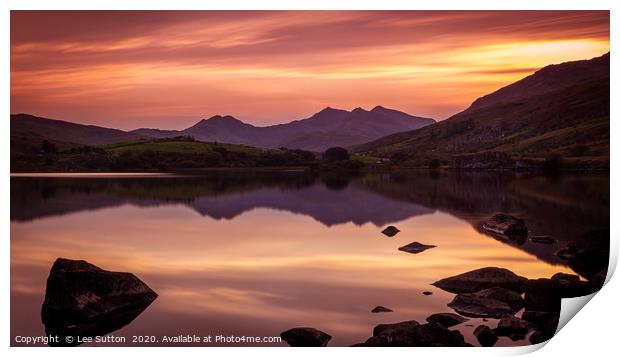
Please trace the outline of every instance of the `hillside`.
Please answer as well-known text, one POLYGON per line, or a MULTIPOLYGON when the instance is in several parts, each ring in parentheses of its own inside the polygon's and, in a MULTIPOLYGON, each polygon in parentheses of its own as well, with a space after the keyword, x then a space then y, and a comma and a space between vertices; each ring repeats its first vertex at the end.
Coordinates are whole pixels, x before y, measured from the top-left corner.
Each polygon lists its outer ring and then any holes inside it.
POLYGON ((83 125, 60 120, 49 119, 25 114, 16 114, 11 116, 10 128, 11 136, 11 154, 22 153, 32 153, 36 152, 40 149, 42 140, 46 140, 54 144, 60 149, 65 149, 82 145, 100 145, 129 140, 136 140, 144 137, 140 135, 119 130, 90 125, 83 125))
POLYGON ((42 152, 34 154, 13 154, 11 158, 11 172, 108 172, 112 171, 133 172, 172 171, 190 169, 199 169, 223 167, 249 167, 306 166, 315 163, 315 155, 308 151, 280 149, 263 149, 239 145, 194 141, 193 139, 180 137, 172 139, 144 139, 120 142, 96 147, 90 146, 78 146, 52 152, 42 152))
POLYGON ((433 119, 412 116, 402 112, 378 106, 369 111, 359 108, 349 111, 330 108, 326 108, 306 119, 298 120, 287 123, 263 127, 257 127, 243 122, 231 116, 215 116, 201 121, 186 129, 180 130, 138 129, 131 132, 138 135, 162 138, 181 136, 192 136, 198 140, 205 141, 221 142, 270 148, 285 147, 291 149, 301 149, 315 151, 322 151, 333 146, 350 146, 370 141, 385 135, 419 128, 434 123, 433 119))
POLYGON ((357 147, 355 151, 408 163, 415 166, 426 165, 435 158, 444 165, 457 166, 459 156, 466 159, 459 161, 468 167, 467 156, 478 157, 483 153, 504 153, 514 160, 522 160, 531 164, 557 157, 569 162, 579 162, 597 166, 609 164, 609 106, 610 101, 609 78, 609 54, 591 60, 572 62, 546 67, 524 79, 477 100, 466 110, 436 124, 412 131, 390 135, 357 147))

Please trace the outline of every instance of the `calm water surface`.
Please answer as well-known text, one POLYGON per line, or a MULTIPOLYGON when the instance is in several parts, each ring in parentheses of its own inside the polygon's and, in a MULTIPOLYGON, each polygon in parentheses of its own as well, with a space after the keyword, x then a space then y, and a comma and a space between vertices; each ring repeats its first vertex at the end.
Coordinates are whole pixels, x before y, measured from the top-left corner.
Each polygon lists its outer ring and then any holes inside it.
MULTIPOLYGON (((445 305, 455 296, 429 285, 435 281, 481 267, 498 266, 530 278, 549 277, 558 272, 574 272, 553 254, 589 229, 609 227, 609 177, 600 175, 547 177, 498 174, 409 174, 319 178, 300 173, 257 173, 222 172, 196 177, 163 176, 11 177, 11 336, 43 335, 44 329, 40 315, 49 270, 56 258, 83 259, 106 270, 133 272, 160 296, 130 324, 112 333, 116 336, 197 334, 202 335, 277 336, 283 331, 296 326, 311 326, 333 335, 330 346, 346 346, 367 340, 375 325, 413 319, 422 322, 432 313, 453 311, 445 305), (480 223, 499 211, 524 217, 532 235, 553 235, 558 241, 551 245, 502 241, 479 232, 480 223), (414 241, 439 246, 415 256, 397 249, 414 241), (389 224, 397 226, 402 232, 390 239, 380 231, 389 224), (369 311, 378 304, 391 308, 395 312, 374 314, 369 311), (430 297, 422 294, 423 290, 434 292, 430 297)), ((457 327, 469 342, 478 345, 471 332, 482 320, 474 319, 457 327)), ((502 337, 498 345, 525 344, 502 337)), ((485 323, 494 328, 498 321, 491 319, 485 323)))

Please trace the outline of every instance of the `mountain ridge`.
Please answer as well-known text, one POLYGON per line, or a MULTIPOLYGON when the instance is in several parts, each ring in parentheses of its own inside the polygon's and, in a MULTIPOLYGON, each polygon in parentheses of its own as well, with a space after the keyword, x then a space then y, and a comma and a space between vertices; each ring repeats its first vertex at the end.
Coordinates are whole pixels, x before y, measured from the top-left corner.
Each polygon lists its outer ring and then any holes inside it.
POLYGON ((313 151, 322 151, 333 146, 349 146, 366 142, 388 134, 417 128, 435 123, 434 119, 414 116, 397 110, 377 106, 369 111, 359 108, 349 111, 327 107, 307 118, 274 125, 261 127, 246 123, 230 115, 216 115, 199 121, 187 128, 180 130, 165 130, 153 128, 142 128, 128 131, 74 123, 62 120, 39 117, 27 114, 11 114, 11 132, 15 146, 27 148, 31 151, 43 140, 51 141, 65 147, 71 147, 77 145, 100 145, 129 140, 171 138, 181 136, 190 136, 200 141, 215 142, 270 148, 285 147, 291 149, 301 149, 313 151), (37 144, 22 144, 29 139, 37 144))
POLYGON ((536 161, 549 160, 554 157, 585 160, 595 165, 609 161, 609 123, 610 101, 609 52, 601 56, 586 60, 568 62, 544 67, 535 73, 476 100, 465 110, 435 124, 415 130, 394 134, 354 147, 354 151, 380 157, 392 158, 400 162, 408 162, 415 166, 426 166, 433 160, 437 160, 438 164, 461 167, 454 159, 468 155, 473 161, 462 167, 479 166, 480 162, 475 156, 486 152, 493 161, 508 156, 513 159, 536 161))

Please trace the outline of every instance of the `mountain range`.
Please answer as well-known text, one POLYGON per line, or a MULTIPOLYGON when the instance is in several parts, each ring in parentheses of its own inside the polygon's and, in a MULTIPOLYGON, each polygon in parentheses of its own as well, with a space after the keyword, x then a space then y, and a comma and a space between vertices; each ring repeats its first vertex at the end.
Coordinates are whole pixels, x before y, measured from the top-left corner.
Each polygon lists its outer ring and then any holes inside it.
POLYGON ((269 148, 285 147, 291 149, 303 149, 313 151, 322 151, 333 146, 350 146, 367 142, 393 133, 416 129, 435 123, 433 119, 414 116, 395 110, 378 106, 369 111, 359 108, 349 111, 328 107, 308 118, 287 123, 264 127, 258 127, 243 122, 231 116, 216 116, 203 120, 192 126, 183 130, 138 129, 131 132, 142 136, 161 138, 166 138, 178 136, 191 136, 200 141, 219 142, 269 148))
POLYGON ((37 117, 25 114, 11 115, 11 127, 12 147, 18 151, 33 149, 33 145, 23 144, 28 141, 40 144, 41 140, 57 142, 63 147, 72 146, 69 144, 90 145, 110 144, 121 141, 151 138, 171 138, 181 136, 190 136, 200 141, 217 142, 267 148, 285 147, 291 149, 301 149, 313 151, 322 151, 333 146, 350 146, 370 141, 389 134, 415 129, 435 123, 433 119, 414 116, 395 110, 378 106, 369 111, 359 108, 349 111, 327 107, 309 118, 271 126, 259 127, 245 123, 231 116, 215 116, 200 121, 191 127, 181 130, 139 129, 127 132, 121 130, 71 123, 64 121, 37 117), (24 138, 37 139, 39 140, 24 140, 24 138))
POLYGON ((609 167, 610 53, 595 58, 546 66, 527 77, 476 100, 465 110, 439 122, 432 119, 413 116, 403 112, 378 106, 369 111, 359 108, 349 111, 327 107, 308 118, 287 123, 263 127, 254 126, 230 116, 213 116, 183 130, 140 129, 125 131, 36 117, 25 114, 11 115, 11 155, 38 154, 43 140, 48 140, 61 149, 87 145, 94 146, 126 141, 190 136, 197 140, 269 148, 301 149, 319 152, 333 146, 347 147, 355 152, 381 158, 388 158, 414 166, 426 166, 431 161, 437 160, 446 164, 458 157, 500 153, 513 159, 524 159, 542 162, 552 157, 560 157, 609 167))
POLYGON ((561 157, 605 161, 609 161, 610 65, 610 53, 600 57, 548 66, 523 79, 476 100, 465 110, 436 124, 416 130, 390 135, 356 147, 356 151, 380 157, 394 157, 400 160, 427 160, 433 157, 440 159, 452 158, 457 155, 502 152, 516 158, 544 159, 554 155, 561 157))

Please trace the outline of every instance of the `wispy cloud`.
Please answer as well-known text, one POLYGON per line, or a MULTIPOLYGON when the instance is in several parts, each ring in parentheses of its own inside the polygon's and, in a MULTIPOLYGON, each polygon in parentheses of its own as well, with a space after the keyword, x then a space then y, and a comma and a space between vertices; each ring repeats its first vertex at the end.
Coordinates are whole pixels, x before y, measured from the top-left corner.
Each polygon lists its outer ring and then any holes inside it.
POLYGON ((305 117, 327 105, 349 108, 379 104, 441 119, 464 108, 477 97, 520 78, 547 64, 598 56, 609 50, 609 13, 605 11, 273 11, 53 11, 14 11, 11 15, 11 103, 13 112, 28 112, 82 122, 127 128, 150 126, 180 128, 209 113, 232 114, 244 120, 262 124, 305 117))

